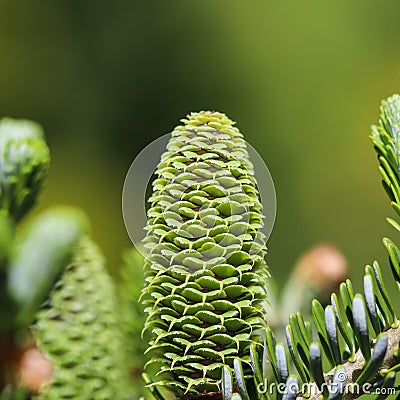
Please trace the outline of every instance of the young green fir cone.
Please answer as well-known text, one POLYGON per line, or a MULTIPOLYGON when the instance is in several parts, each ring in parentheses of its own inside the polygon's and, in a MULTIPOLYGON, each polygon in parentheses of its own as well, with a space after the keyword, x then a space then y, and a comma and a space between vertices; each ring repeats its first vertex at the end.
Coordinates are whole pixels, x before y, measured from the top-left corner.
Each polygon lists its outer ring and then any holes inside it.
POLYGON ((19 221, 33 205, 36 201, 47 174, 50 158, 49 150, 45 141, 42 128, 37 123, 27 120, 16 120, 9 118, 4 118, 0 120, 0 213, 5 213, 11 216, 14 220, 19 221))
POLYGON ((148 315, 143 333, 149 341, 148 353, 150 358, 145 371, 151 376, 154 386, 165 387, 175 393, 179 399, 220 391, 222 365, 226 364, 232 366, 235 356, 244 361, 245 373, 249 345, 256 330, 265 327, 265 311, 267 304, 266 281, 268 273, 264 257, 266 249, 264 236, 260 229, 263 225, 262 207, 253 171, 242 135, 231 120, 221 113, 208 111, 190 114, 174 131, 156 172, 148 215, 145 271, 147 284, 142 293, 148 315))
POLYGON ((119 328, 118 308, 115 290, 98 249, 89 239, 83 237, 77 247, 72 261, 54 287, 47 301, 42 307, 32 328, 33 334, 39 349, 51 362, 53 369, 52 379, 41 388, 41 393, 34 399, 41 400, 59 400, 63 399, 94 400, 127 399, 128 380, 124 349, 121 347, 123 342, 119 328))

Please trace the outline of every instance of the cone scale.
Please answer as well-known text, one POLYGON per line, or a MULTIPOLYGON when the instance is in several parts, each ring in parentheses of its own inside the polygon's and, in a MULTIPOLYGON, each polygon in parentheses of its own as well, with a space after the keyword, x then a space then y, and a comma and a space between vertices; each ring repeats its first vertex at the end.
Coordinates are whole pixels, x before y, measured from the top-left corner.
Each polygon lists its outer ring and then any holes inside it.
POLYGON ((142 300, 146 306, 147 317, 143 334, 148 343, 146 371, 151 378, 154 386, 174 392, 177 398, 192 398, 219 393, 221 386, 221 372, 224 365, 232 366, 235 358, 241 359, 247 373, 248 349, 256 330, 265 327, 265 311, 267 304, 266 280, 269 275, 264 257, 266 251, 265 237, 261 230, 263 226, 262 206, 253 170, 242 135, 231 120, 221 113, 208 111, 190 114, 174 131, 156 171, 148 214, 147 235, 144 241, 146 252, 145 274, 147 283, 142 293, 142 300))

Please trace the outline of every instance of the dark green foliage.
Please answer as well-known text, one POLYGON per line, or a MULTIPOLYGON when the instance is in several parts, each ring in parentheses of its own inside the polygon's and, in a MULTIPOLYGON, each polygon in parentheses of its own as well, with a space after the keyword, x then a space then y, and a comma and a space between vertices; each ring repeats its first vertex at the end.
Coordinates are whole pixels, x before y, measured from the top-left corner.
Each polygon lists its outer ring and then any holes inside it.
POLYGON ((309 346, 310 369, 311 374, 312 378, 315 382, 322 393, 326 397, 328 392, 326 386, 322 386, 325 382, 323 373, 322 360, 322 351, 320 343, 314 342, 309 346))
POLYGON ((142 373, 144 365, 144 355, 146 348, 146 343, 141 337, 141 333, 145 320, 144 306, 139 300, 141 290, 144 284, 143 266, 144 262, 142 255, 134 247, 123 255, 123 264, 121 268, 120 277, 117 288, 118 290, 118 306, 121 317, 120 327, 124 334, 124 352, 126 356, 132 387, 132 393, 135 393, 135 398, 143 396, 145 392, 144 384, 142 378, 142 373))
POLYGON ((14 229, 13 224, 8 216, 4 214, 0 214, 0 274, 3 272, 6 266, 7 260, 10 254, 12 248, 12 244, 14 239, 14 229))
POLYGON ((16 389, 11 386, 10 386, 3 390, 0 394, 0 400, 30 400, 30 396, 29 395, 26 391, 21 388, 16 389))
POLYGON ((221 391, 221 373, 224 365, 234 366, 235 360, 240 360, 245 374, 249 372, 248 350, 256 330, 265 327, 266 289, 267 268, 264 260, 265 240, 260 230, 262 226, 262 209, 252 166, 248 158, 245 141, 233 122, 224 115, 216 112, 191 113, 173 132, 171 139, 158 167, 151 197, 145 246, 147 252, 145 269, 147 282, 142 296, 148 315, 144 331, 149 340, 148 352, 151 357, 146 369, 154 379, 154 385, 167 387, 180 397, 185 393, 191 394, 221 391))

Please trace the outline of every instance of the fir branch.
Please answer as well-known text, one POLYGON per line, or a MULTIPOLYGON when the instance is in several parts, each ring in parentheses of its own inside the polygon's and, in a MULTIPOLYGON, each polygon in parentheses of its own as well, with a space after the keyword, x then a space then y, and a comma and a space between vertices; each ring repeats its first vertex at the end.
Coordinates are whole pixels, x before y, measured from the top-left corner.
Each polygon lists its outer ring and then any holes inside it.
MULTIPOLYGON (((392 328, 387 331, 388 344, 384 359, 378 370, 372 378, 368 379, 368 383, 372 385, 381 380, 393 368, 394 368, 400 364, 400 356, 398 355, 398 351, 400 339, 400 327, 392 328)), ((356 358, 354 362, 348 361, 342 365, 346 372, 346 384, 351 386, 356 383, 366 364, 366 361, 360 349, 356 354, 356 358)), ((316 400, 321 398, 321 394, 316 383, 314 382, 309 384, 309 393, 311 393, 310 397, 302 396, 297 397, 297 400, 316 400)), ((350 400, 360 396, 364 393, 358 393, 345 392, 342 398, 344 400, 350 400)), ((325 381, 331 383, 336 370, 336 366, 326 373, 325 377, 325 381)))

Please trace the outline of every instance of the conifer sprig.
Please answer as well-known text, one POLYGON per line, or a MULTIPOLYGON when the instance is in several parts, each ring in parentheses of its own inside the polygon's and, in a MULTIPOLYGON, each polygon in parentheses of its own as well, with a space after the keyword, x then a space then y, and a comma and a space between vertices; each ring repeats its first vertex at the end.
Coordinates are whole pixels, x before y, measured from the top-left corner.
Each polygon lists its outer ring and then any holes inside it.
MULTIPOLYGON (((268 327, 264 336, 265 353, 251 349, 252 364, 254 379, 246 381, 249 388, 262 387, 266 393, 256 393, 254 399, 272 399, 287 398, 316 399, 320 397, 328 399, 351 399, 362 395, 362 385, 368 384, 372 394, 375 389, 393 387, 395 374, 400 371, 400 332, 398 316, 400 311, 395 307, 385 285, 379 264, 375 261, 372 265, 366 266, 363 284, 363 293, 354 293, 352 282, 348 280, 340 285, 340 295, 332 294, 330 304, 324 308, 316 299, 312 304, 313 321, 310 325, 299 312, 289 316, 289 323, 286 328, 287 347, 291 358, 292 366, 287 363, 286 354, 280 350, 282 345, 276 343, 274 335, 268 327), (273 385, 287 381, 283 388, 284 393, 271 391, 264 384, 267 373, 260 366, 264 365, 266 358, 270 362, 275 376, 272 380, 273 385), (359 393, 347 390, 348 385, 358 385, 359 393), (301 391, 302 384, 308 384, 307 390, 301 391)), ((384 187, 390 199, 393 208, 400 217, 400 96, 394 95, 381 103, 379 125, 372 127, 371 139, 378 156, 384 187)), ((383 241, 388 253, 390 266, 394 281, 400 290, 400 250, 389 238, 383 241)), ((244 379, 234 371, 227 385, 232 388, 236 378, 237 386, 244 379)), ((396 230, 400 231, 400 224, 395 220, 388 217, 388 221, 396 230)), ((235 398, 246 399, 239 391, 235 398)), ((224 395, 223 400, 233 399, 224 395)), ((381 393, 380 399, 387 397, 381 393)))

